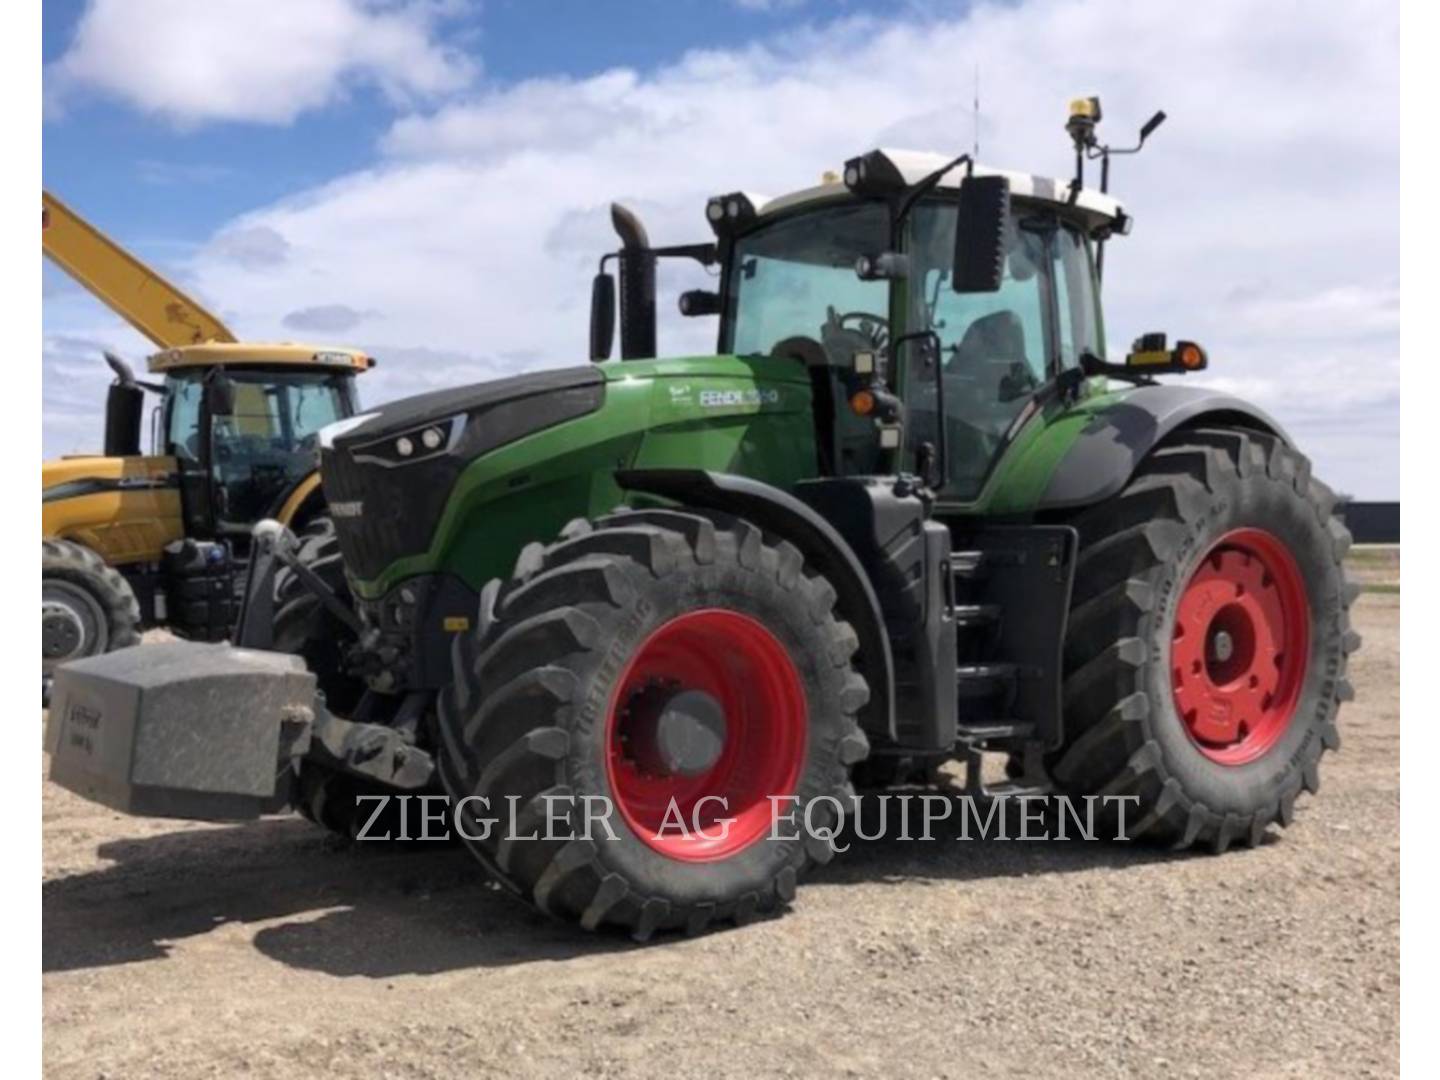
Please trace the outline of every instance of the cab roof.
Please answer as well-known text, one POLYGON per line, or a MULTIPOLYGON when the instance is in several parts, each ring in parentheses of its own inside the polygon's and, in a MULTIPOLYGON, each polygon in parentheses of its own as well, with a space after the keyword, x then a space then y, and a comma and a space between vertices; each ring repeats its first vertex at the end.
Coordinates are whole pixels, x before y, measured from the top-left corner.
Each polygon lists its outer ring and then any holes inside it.
POLYGON ((147 366, 152 373, 162 373, 182 369, 222 366, 288 366, 318 367, 330 370, 347 370, 357 373, 373 368, 375 361, 364 352, 344 347, 294 343, 209 342, 200 344, 166 349, 149 356, 147 366))
MULTIPOLYGON (((1016 171, 975 164, 973 173, 980 176, 1004 176, 1009 179, 1012 196, 1050 202, 1077 212, 1091 229, 1113 225, 1127 217, 1121 203, 1112 196, 1084 187, 1071 202, 1072 182, 1016 171)), ((761 218, 812 203, 850 196, 838 174, 829 174, 821 184, 774 198, 745 193, 761 218)), ((878 151, 891 161, 908 184, 916 183, 948 163, 952 158, 933 152, 883 148, 878 151)), ((949 172, 938 184, 939 189, 956 189, 967 172, 962 167, 949 172)))

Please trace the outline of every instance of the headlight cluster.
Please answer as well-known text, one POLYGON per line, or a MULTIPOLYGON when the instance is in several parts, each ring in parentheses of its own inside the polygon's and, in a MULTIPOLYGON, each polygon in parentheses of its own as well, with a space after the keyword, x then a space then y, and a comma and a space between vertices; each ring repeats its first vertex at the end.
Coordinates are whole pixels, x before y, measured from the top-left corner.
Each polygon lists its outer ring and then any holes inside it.
POLYGON ((467 417, 464 413, 454 416, 426 423, 400 433, 385 436, 353 447, 351 453, 352 460, 388 466, 404 465, 433 458, 442 454, 454 446, 465 426, 467 417))

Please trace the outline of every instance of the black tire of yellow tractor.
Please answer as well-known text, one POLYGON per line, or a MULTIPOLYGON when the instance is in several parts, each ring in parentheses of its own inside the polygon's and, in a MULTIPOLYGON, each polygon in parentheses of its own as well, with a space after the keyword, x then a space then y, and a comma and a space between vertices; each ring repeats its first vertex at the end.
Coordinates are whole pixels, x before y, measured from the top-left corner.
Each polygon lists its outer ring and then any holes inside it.
POLYGON ((754 620, 785 651, 803 688, 804 751, 797 755, 796 823, 814 799, 814 834, 841 827, 853 796, 849 772, 869 751, 856 719, 870 692, 851 660, 859 642, 851 627, 834 616, 834 587, 807 567, 798 549, 741 519, 701 510, 637 510, 569 524, 554 545, 531 544, 521 552, 511 579, 485 587, 478 630, 455 644, 455 679, 440 697, 441 777, 461 813, 462 841, 500 882, 544 913, 593 931, 602 925, 626 931, 638 941, 672 928, 695 934, 722 920, 740 924, 788 905, 803 874, 834 855, 828 841, 789 825, 709 862, 684 861, 648 846, 618 812, 608 818, 613 834, 597 824, 589 839, 565 834, 579 828, 578 813, 565 814, 584 797, 615 795, 607 766, 610 701, 655 629, 699 612, 732 611, 754 620), (496 825, 488 831, 466 813, 468 796, 482 796, 496 825), (530 839, 549 805, 560 820, 555 838, 530 839), (507 807, 515 807, 516 831, 509 830, 507 807))
MULTIPOLYGON (((1352 540, 1333 512, 1334 494, 1311 476, 1308 460, 1274 436, 1246 430, 1209 429, 1183 431, 1149 456, 1121 494, 1078 515, 1080 549, 1064 654, 1066 744, 1046 762, 1060 791, 1071 796, 1134 796, 1124 807, 1127 837, 1182 848, 1201 844, 1218 853, 1234 842, 1255 846, 1272 823, 1289 826, 1300 791, 1318 792, 1320 758, 1340 744, 1335 720, 1340 705, 1354 696, 1346 675, 1347 658, 1361 643, 1349 624, 1348 608, 1359 590, 1346 584, 1342 562, 1352 540), (1233 763, 1216 761, 1189 732, 1176 707, 1171 652, 1180 597, 1220 537, 1258 529, 1280 540, 1291 557, 1308 606, 1308 660, 1289 720, 1258 757, 1233 763)), ((1108 833, 1119 825, 1119 801, 1098 815, 1108 833)))
MULTIPOLYGON (((291 569, 282 564, 275 577, 275 611, 272 649, 301 656, 317 679, 317 687, 325 696, 327 708, 338 716, 350 716, 366 689, 363 682, 343 667, 344 650, 355 641, 352 630, 330 613, 291 569)), ((293 805, 304 818, 340 836, 355 839, 370 818, 375 803, 357 796, 392 793, 382 786, 305 761, 294 786, 293 805)), ((333 521, 325 515, 312 520, 299 534, 298 559, 346 603, 351 601, 333 521)), ((391 814, 383 814, 371 830, 382 835, 393 822, 391 814)))
POLYGON ((90 549, 68 540, 46 538, 42 543, 42 594, 46 583, 56 583, 67 593, 74 589, 84 596, 75 598, 79 602, 86 598, 94 605, 85 612, 104 624, 83 650, 67 658, 71 659, 139 644, 141 614, 136 596, 125 578, 90 549))
MULTIPOLYGON (((362 680, 344 669, 344 651, 356 641, 352 630, 328 611, 319 599, 305 587, 297 573, 282 564, 276 573, 272 649, 302 657, 317 680, 317 687, 325 696, 328 709, 340 716, 350 716, 366 688, 362 680)), ((336 594, 343 603, 352 603, 333 520, 326 515, 313 519, 299 534, 298 559, 336 594)))

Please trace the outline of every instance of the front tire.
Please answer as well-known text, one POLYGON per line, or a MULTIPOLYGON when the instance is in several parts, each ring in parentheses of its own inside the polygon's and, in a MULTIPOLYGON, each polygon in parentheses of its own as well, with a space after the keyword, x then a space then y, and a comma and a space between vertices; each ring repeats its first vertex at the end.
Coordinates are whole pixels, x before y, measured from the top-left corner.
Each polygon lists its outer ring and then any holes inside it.
POLYGON ((50 539, 42 540, 42 684, 47 688, 55 668, 63 662, 134 645, 140 641, 140 610, 136 596, 125 578, 90 549, 68 540, 50 539))
MULTIPOLYGON (((1256 845, 1270 824, 1290 825, 1299 793, 1318 791, 1320 757, 1340 744, 1335 721, 1340 704, 1354 696, 1345 674, 1348 656, 1360 645, 1347 613, 1356 591, 1346 583, 1342 562, 1351 537, 1332 513, 1334 495, 1310 475, 1309 461, 1273 436, 1251 431, 1218 429, 1186 431, 1150 456, 1120 495, 1079 515, 1080 550, 1064 655, 1066 744, 1048 762, 1054 779, 1066 795, 1126 797, 1126 835, 1181 848, 1203 843, 1218 853, 1236 841, 1256 845)), ((1106 827, 1117 825, 1120 803, 1110 802, 1106 827)))
MULTIPOLYGON (((271 649, 302 657, 315 678, 328 710, 339 716, 351 716, 367 687, 346 665, 346 655, 357 639, 350 627, 335 617, 290 568, 282 564, 275 575, 275 608, 271 649)), ((355 839, 369 818, 374 805, 360 797, 392 793, 387 788, 307 760, 301 766, 292 797, 295 809, 309 821, 341 837, 355 839)), ((334 522, 327 515, 313 519, 298 535, 297 558, 344 603, 352 602, 334 522)), ((378 834, 387 831, 377 824, 378 834)))
POLYGON ((455 681, 440 699, 441 775, 457 807, 474 809, 470 796, 483 796, 482 813, 500 821, 489 830, 463 811, 458 823, 466 844, 501 881, 544 912, 593 930, 602 924, 624 928, 639 940, 668 927, 697 932, 716 919, 740 923, 790 902, 801 875, 833 854, 827 841, 802 829, 808 805, 815 834, 839 826, 853 794, 848 771, 869 752, 855 716, 868 699, 866 683, 852 665, 857 636, 834 615, 835 590, 807 567, 797 549, 738 518, 700 511, 645 510, 572 523, 557 544, 527 546, 510 581, 488 585, 474 647, 457 649, 455 681), (785 798, 780 813, 795 809, 795 825, 772 830, 770 795, 785 798), (563 820, 554 838, 527 839, 545 823, 547 809, 563 820), (582 830, 585 801, 616 811, 582 830), (663 823, 672 799, 686 835, 663 823), (519 808, 511 830, 506 807, 519 808))

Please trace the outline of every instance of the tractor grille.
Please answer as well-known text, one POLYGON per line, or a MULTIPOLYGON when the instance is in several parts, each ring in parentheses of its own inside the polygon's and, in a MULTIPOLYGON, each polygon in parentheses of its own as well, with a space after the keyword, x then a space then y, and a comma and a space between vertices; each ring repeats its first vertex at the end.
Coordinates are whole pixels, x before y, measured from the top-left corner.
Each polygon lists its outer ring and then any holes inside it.
POLYGON ((403 468, 390 468, 354 461, 344 448, 331 448, 322 452, 321 475, 326 498, 331 510, 346 567, 360 580, 371 580, 398 558, 425 552, 459 470, 460 462, 444 458, 403 468))

